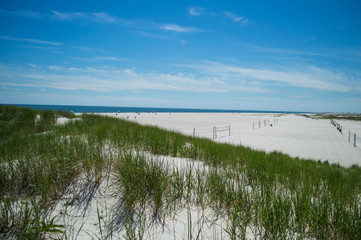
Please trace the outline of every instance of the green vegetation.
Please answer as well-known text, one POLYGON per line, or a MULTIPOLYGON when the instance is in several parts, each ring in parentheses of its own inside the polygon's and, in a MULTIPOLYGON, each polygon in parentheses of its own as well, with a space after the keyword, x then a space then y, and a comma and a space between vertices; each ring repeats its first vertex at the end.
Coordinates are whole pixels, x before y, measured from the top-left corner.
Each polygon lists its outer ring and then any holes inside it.
MULTIPOLYGON (((112 228, 123 228, 126 232, 125 239, 144 239, 145 217, 146 213, 158 222, 163 223, 167 217, 188 206, 197 206, 203 209, 211 208, 218 216, 228 222, 225 231, 231 239, 246 239, 246 230, 251 228, 256 238, 279 239, 361 239, 361 168, 357 166, 345 168, 338 165, 294 158, 278 152, 266 153, 239 146, 216 143, 207 139, 195 138, 149 126, 142 126, 134 122, 99 116, 82 114, 82 121, 73 121, 61 126, 54 125, 56 113, 50 111, 38 112, 30 109, 0 106, 1 134, 0 151, 0 234, 8 238, 23 239, 67 238, 65 226, 56 224, 50 214, 68 186, 82 176, 86 176, 89 185, 99 185, 103 177, 109 175, 115 176, 125 215, 121 221, 114 221, 112 228), (155 159, 159 155, 193 159, 184 169, 180 169, 155 159), (36 120, 38 114, 41 120, 36 120)), ((102 238, 111 238, 113 229, 101 229, 102 238)), ((196 238, 201 236, 201 230, 196 233, 189 231, 188 237, 196 238)))
POLYGON ((42 111, 36 111, 26 107, 22 107, 8 106, 0 105, 0 141, 4 140, 8 140, 13 137, 19 135, 24 136, 28 134, 37 133, 43 132, 51 130, 56 121, 56 116, 60 117, 75 118, 75 114, 59 110, 59 111, 54 112, 50 110, 42 111))
POLYGON ((321 113, 319 114, 300 114, 300 115, 308 118, 319 119, 331 119, 348 120, 361 121, 361 114, 351 113, 347 113, 343 114, 339 113, 340 114, 335 113, 331 114, 332 113, 321 113))
POLYGON ((55 113, 57 116, 69 118, 69 119, 76 118, 76 116, 73 112, 69 112, 61 110, 57 110, 55 113))

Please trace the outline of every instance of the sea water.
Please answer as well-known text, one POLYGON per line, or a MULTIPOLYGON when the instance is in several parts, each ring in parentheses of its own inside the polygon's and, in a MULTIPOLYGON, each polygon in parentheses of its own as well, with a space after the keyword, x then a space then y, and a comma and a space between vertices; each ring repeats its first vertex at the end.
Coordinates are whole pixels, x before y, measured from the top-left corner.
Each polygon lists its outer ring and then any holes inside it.
POLYGON ((137 112, 143 112, 141 113, 150 112, 156 112, 160 113, 164 112, 181 113, 302 113, 300 112, 278 111, 270 111, 248 110, 237 110, 215 109, 203 109, 181 108, 167 108, 145 107, 126 107, 104 106, 89 106, 67 105, 38 105, 16 104, 5 104, 8 105, 23 107, 28 107, 37 110, 55 110, 53 111, 61 110, 69 112, 80 113, 95 113, 116 112, 120 113, 137 112))

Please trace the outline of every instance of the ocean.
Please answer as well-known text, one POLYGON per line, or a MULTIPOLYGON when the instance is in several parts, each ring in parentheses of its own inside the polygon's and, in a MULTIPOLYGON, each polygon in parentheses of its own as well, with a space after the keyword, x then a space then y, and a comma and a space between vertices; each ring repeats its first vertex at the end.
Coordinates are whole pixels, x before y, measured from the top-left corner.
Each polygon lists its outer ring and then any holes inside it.
POLYGON ((116 112, 121 113, 140 112, 145 113, 154 112, 163 113, 161 112, 184 113, 306 113, 304 112, 300 112, 278 111, 270 111, 248 110, 233 110, 211 109, 202 109, 180 108, 163 108, 141 107, 125 107, 103 106, 88 106, 66 105, 38 105, 16 104, 2 104, 5 105, 9 105, 23 107, 28 107, 37 110, 55 110, 53 111, 61 110, 69 112, 80 113, 95 113, 116 112))

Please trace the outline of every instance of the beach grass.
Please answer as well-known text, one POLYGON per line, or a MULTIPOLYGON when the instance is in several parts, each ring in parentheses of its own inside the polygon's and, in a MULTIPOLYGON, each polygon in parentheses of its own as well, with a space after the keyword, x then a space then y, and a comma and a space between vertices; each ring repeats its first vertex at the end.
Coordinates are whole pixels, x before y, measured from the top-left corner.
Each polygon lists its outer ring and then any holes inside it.
POLYGON ((315 114, 300 114, 300 116, 303 116, 309 118, 318 119, 322 119, 339 120, 346 120, 361 121, 361 114, 357 113, 319 113, 315 114))
MULTIPOLYGON (((198 207, 204 210, 211 209, 213 214, 227 223, 224 229, 224 237, 232 239, 248 239, 250 230, 254 239, 361 239, 361 168, 355 165, 348 168, 326 162, 299 159, 277 152, 267 153, 240 146, 214 142, 208 139, 192 137, 150 126, 143 126, 134 122, 96 115, 82 114, 81 120, 69 122, 64 125, 55 125, 58 114, 52 111, 37 111, 27 108, 0 106, 1 139, 0 144, 0 234, 9 239, 21 239, 70 238, 66 234, 66 227, 62 224, 57 224, 52 216, 55 207, 69 186, 83 175, 90 186, 98 186, 105 176, 114 174, 124 217, 119 221, 115 221, 106 235, 100 225, 101 236, 113 236, 113 229, 123 229, 125 233, 124 237, 130 239, 145 239, 147 217, 155 224, 165 224, 168 218, 185 208, 198 207), (168 162, 159 160, 159 156, 177 158, 187 162, 182 168, 177 168, 168 162)), ((189 231, 185 238, 201 238, 204 228, 193 232, 192 220, 189 219, 189 231)), ((83 194, 80 188, 73 196, 83 194)), ((112 217, 119 219, 119 212, 112 217)))

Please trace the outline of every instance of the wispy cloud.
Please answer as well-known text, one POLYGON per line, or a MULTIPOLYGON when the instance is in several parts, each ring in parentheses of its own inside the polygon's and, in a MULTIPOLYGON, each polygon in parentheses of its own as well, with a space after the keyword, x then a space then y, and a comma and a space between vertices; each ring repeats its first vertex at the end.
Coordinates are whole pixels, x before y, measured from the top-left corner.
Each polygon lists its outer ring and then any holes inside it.
POLYGON ((188 8, 188 14, 192 16, 199 16, 203 14, 204 13, 204 9, 201 7, 195 6, 191 6, 193 7, 188 8))
POLYGON ((0 10, 1 15, 2 14, 5 14, 19 16, 35 18, 40 18, 45 16, 47 15, 39 12, 30 11, 26 11, 22 10, 18 11, 4 10, 0 10))
POLYGON ((53 11, 51 15, 50 13, 50 18, 61 21, 68 21, 81 20, 87 22, 96 22, 111 23, 115 23, 119 22, 124 23, 130 23, 130 20, 125 19, 111 14, 106 12, 93 12, 89 13, 81 12, 65 12, 53 11))
POLYGON ((322 52, 324 56, 331 57, 337 59, 337 58, 342 59, 348 61, 355 62, 355 61, 360 63, 361 61, 361 45, 357 46, 350 47, 336 48, 338 49, 332 48, 326 48, 320 49, 320 52, 322 52))
POLYGON ((28 42, 40 44, 51 45, 55 46, 59 46, 62 44, 58 42, 54 42, 41 40, 26 38, 21 38, 5 36, 0 36, 0 39, 2 39, 14 41, 28 42))
MULTIPOLYGON (((137 90, 145 89, 172 90, 196 92, 228 92, 239 91, 258 92, 277 91, 278 86, 293 87, 309 89, 314 89, 322 91, 345 92, 361 92, 360 73, 346 72, 339 70, 332 70, 309 65, 298 66, 297 68, 285 67, 283 70, 271 68, 256 68, 240 66, 240 64, 225 64, 220 62, 204 61, 200 63, 189 65, 178 65, 181 67, 186 68, 188 73, 171 74, 165 73, 147 73, 137 71, 133 69, 105 68, 94 68, 90 67, 82 68, 71 67, 49 66, 48 69, 56 72, 42 72, 42 68, 37 68, 40 79, 52 79, 60 78, 72 85, 72 79, 86 78, 90 74, 95 79, 99 80, 99 86, 105 86, 103 79, 113 83, 109 85, 109 90, 114 82, 115 86, 120 83, 125 86, 129 86, 128 89, 137 90), (73 75, 76 70, 77 74, 73 75)), ((39 79, 35 77, 30 77, 27 72, 28 70, 18 71, 18 68, 12 68, 7 65, 3 65, 1 69, 2 73, 6 73, 10 76, 17 76, 21 72, 29 78, 34 79, 39 79)), ((121 58, 112 56, 98 56, 98 57, 79 59, 91 62, 100 61, 125 61, 121 58)), ((37 65, 29 65, 35 72, 37 65)), ((117 87, 114 89, 126 89, 128 88, 117 87)))
MULTIPOLYGON (((40 12, 20 11, 12 11, 0 10, 0 13, 32 18, 44 18, 58 21, 69 22, 77 22, 85 24, 94 23, 98 23, 119 24, 130 28, 137 29, 158 29, 175 32, 194 32, 199 30, 199 29, 192 27, 181 26, 181 25, 170 23, 156 23, 151 20, 141 19, 130 19, 124 18, 111 14, 107 12, 69 12, 53 11, 45 13, 40 12)), ((185 42, 182 39, 181 42, 185 42)))
POLYGON ((106 12, 63 12, 54 10, 49 12, 42 12, 28 11, 20 10, 16 11, 0 10, 0 14, 8 14, 16 16, 34 18, 44 18, 59 21, 79 21, 87 23, 94 22, 113 23, 117 23, 115 22, 126 24, 132 24, 132 21, 127 19, 116 16, 106 12))
POLYGON ((109 68, 110 67, 100 68, 87 67, 83 68, 67 67, 54 65, 44 68, 33 66, 27 69, 5 65, 0 66, 1 71, 5 77, 0 78, 0 86, 50 88, 64 90, 89 90, 99 92, 134 91, 150 90, 165 91, 177 91, 197 93, 217 93, 240 92, 267 92, 264 89, 244 83, 237 83, 227 82, 217 77, 204 75, 196 76, 192 74, 180 73, 175 74, 147 72, 141 72, 131 69, 109 68))
POLYGON ((228 17, 227 18, 232 20, 232 22, 237 23, 241 25, 245 25, 251 23, 251 20, 248 18, 243 16, 239 16, 229 11, 223 12, 214 13, 216 12, 210 12, 205 9, 201 7, 195 6, 193 6, 188 8, 188 14, 191 16, 199 16, 203 15, 214 16, 228 17))
POLYGON ((53 11, 51 12, 53 13, 48 15, 53 19, 63 21, 72 21, 77 19, 81 19, 86 17, 86 14, 79 12, 75 12, 65 13, 57 11, 53 11))
POLYGON ((93 14, 97 21, 111 22, 115 22, 120 18, 113 16, 112 17, 109 13, 103 12, 97 12, 93 13, 93 14))
POLYGON ((315 96, 311 96, 305 95, 306 96, 302 95, 295 95, 297 96, 292 96, 292 98, 299 99, 309 99, 314 97, 315 96))
POLYGON ((89 47, 85 46, 72 46, 72 48, 77 49, 88 52, 98 52, 105 53, 106 51, 102 49, 98 48, 89 47))
POLYGON ((59 53, 58 50, 60 49, 59 46, 52 46, 44 45, 46 46, 42 45, 41 46, 37 45, 28 45, 20 44, 22 45, 17 45, 18 47, 27 48, 33 49, 44 50, 55 53, 59 53))
POLYGON ((157 34, 145 31, 132 31, 136 34, 151 38, 159 39, 163 39, 172 40, 179 43, 183 45, 187 43, 187 41, 186 40, 177 38, 170 36, 159 34, 157 34))
POLYGON ((188 65, 188 67, 207 74, 221 78, 228 79, 237 79, 240 81, 258 81, 263 82, 262 86, 272 86, 272 83, 281 84, 288 86, 315 89, 325 91, 346 92, 358 89, 361 82, 356 82, 352 83, 345 73, 331 71, 313 66, 309 66, 301 71, 300 69, 296 70, 295 69, 277 70, 267 69, 249 68, 223 64, 218 62, 212 62, 206 61, 200 65, 188 65), (351 84, 356 86, 349 85, 351 84))
POLYGON ((137 31, 133 31, 133 33, 144 36, 152 38, 164 39, 169 38, 168 36, 154 33, 146 31, 141 31, 135 30, 137 31))
POLYGON ((249 19, 245 17, 236 15, 237 14, 232 14, 234 13, 227 11, 229 12, 224 12, 225 16, 226 16, 232 20, 234 22, 236 22, 242 25, 244 25, 248 23, 249 23, 249 19))
POLYGON ((253 49, 259 52, 274 54, 291 55, 305 55, 316 56, 320 56, 324 55, 324 54, 320 52, 302 51, 293 49, 279 48, 275 48, 259 46, 254 45, 250 44, 243 44, 244 47, 253 49))
POLYGON ((125 61, 128 59, 122 58, 111 56, 97 56, 95 57, 90 57, 86 58, 74 57, 71 59, 80 60, 78 61, 92 62, 109 61, 125 61))
MULTIPOLYGON (((124 69, 112 67, 105 67, 101 68, 87 67, 82 68, 57 66, 55 65, 49 66, 45 69, 31 64, 31 70, 12 67, 7 65, 0 66, 2 75, 7 77, 0 79, 0 86, 15 86, 49 88, 77 90, 81 89, 104 92, 149 90, 170 91, 200 92, 205 93, 233 93, 238 92, 261 93, 277 93, 279 87, 289 87, 309 89, 313 89, 321 91, 346 92, 361 92, 361 82, 349 77, 346 73, 338 71, 333 71, 310 65, 308 67, 295 69, 274 70, 271 68, 252 68, 235 65, 225 64, 218 62, 204 61, 199 64, 185 65, 180 66, 192 71, 180 72, 175 74, 165 73, 141 72, 134 69, 124 69)), ((99 60, 121 61, 122 59, 107 56, 103 57, 93 58, 93 61, 99 60)))
POLYGON ((196 28, 190 27, 186 27, 175 24, 161 24, 157 27, 160 29, 169 31, 180 32, 194 32, 199 30, 196 28))
POLYGON ((124 61, 125 59, 117 57, 109 56, 101 56, 99 57, 95 57, 92 59, 96 60, 98 60, 103 61, 101 60, 116 61, 124 61))
POLYGON ((32 63, 28 63, 27 65, 33 68, 37 67, 37 65, 32 63))

